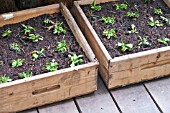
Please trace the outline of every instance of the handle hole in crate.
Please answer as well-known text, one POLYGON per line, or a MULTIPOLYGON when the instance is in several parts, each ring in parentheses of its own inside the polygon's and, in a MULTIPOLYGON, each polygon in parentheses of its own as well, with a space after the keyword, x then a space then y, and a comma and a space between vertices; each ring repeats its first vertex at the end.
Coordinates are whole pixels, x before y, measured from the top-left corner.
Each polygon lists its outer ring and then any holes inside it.
POLYGON ((32 95, 37 95, 49 92, 60 89, 60 85, 55 85, 47 87, 39 89, 38 89, 32 92, 32 95))

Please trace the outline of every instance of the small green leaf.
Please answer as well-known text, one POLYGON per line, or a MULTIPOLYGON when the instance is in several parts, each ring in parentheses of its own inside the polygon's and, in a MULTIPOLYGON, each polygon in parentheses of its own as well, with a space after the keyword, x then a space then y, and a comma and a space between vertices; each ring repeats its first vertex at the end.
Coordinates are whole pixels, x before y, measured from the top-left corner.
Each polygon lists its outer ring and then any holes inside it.
POLYGON ((3 76, 1 76, 0 79, 0 84, 1 84, 12 81, 12 79, 11 79, 5 75, 3 76))
POLYGON ((116 29, 110 29, 112 30, 107 30, 109 31, 105 30, 103 32, 103 36, 105 36, 109 39, 112 37, 117 38, 117 36, 115 30, 116 29))
POLYGON ((12 32, 11 30, 7 30, 0 36, 5 37, 9 36, 12 32))
POLYGON ((82 60, 83 55, 78 55, 78 56, 75 54, 71 55, 68 55, 69 59, 70 57, 69 61, 70 67, 73 67, 77 65, 78 64, 83 62, 83 58, 82 60))
POLYGON ((56 60, 54 59, 53 58, 52 62, 47 62, 45 67, 45 71, 46 70, 50 72, 56 71, 58 68, 58 63, 54 61, 56 60))
POLYGON ((125 11, 127 8, 127 4, 116 4, 118 3, 114 4, 114 5, 116 8, 116 10, 124 9, 125 11))
POLYGON ((17 59, 15 60, 11 60, 12 67, 18 67, 22 66, 25 60, 26 59, 17 59))
POLYGON ((119 41, 117 45, 119 47, 121 47, 121 51, 125 52, 126 50, 131 51, 133 47, 133 44, 125 44, 124 41, 123 39, 121 43, 119 41))
POLYGON ((96 5, 96 0, 94 0, 92 6, 91 4, 91 9, 93 9, 97 11, 100 11, 102 7, 100 5, 96 5))
POLYGON ((32 73, 31 70, 28 70, 26 73, 24 72, 20 74, 19 75, 19 76, 21 79, 24 78, 32 77, 32 73))
POLYGON ((160 9, 154 9, 154 14, 159 14, 157 15, 163 14, 162 10, 160 9))

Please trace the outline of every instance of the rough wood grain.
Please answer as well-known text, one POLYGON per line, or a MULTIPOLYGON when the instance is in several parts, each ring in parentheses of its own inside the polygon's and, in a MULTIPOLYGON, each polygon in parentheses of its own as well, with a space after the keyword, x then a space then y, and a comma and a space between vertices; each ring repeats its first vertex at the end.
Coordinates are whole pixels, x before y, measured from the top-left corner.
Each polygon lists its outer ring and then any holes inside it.
POLYGON ((170 101, 170 94, 169 96, 170 92, 170 77, 166 77, 166 78, 161 79, 153 81, 152 81, 145 83, 145 85, 148 90, 152 96, 153 98, 156 102, 158 106, 159 106, 163 113, 169 113, 170 109, 170 103, 169 105, 170 101))
POLYGON ((168 6, 169 8, 170 6, 170 0, 164 0, 164 1, 168 6))
POLYGON ((73 7, 71 10, 71 11, 81 30, 85 36, 87 40, 95 54, 100 63, 99 70, 104 79, 104 80, 107 84, 108 80, 108 71, 109 61, 111 58, 111 57, 104 46, 94 30, 90 24, 90 23, 87 18, 78 4, 79 2, 75 1, 77 2, 74 2, 73 7))
POLYGON ((39 113, 79 113, 75 104, 73 100, 74 99, 70 99, 70 100, 63 101, 56 103, 48 105, 42 106, 38 108, 39 113))
POLYGON ((98 83, 98 90, 95 92, 91 94, 84 96, 83 96, 76 98, 77 103, 81 112, 82 113, 119 113, 119 112, 113 100, 108 91, 104 85, 104 84, 101 80, 101 78, 99 78, 98 83))
POLYGON ((147 92, 143 85, 137 85, 135 86, 131 86, 127 87, 114 90, 110 90, 117 103, 119 107, 123 113, 160 113, 159 109, 157 107, 154 103, 153 101, 147 92))
POLYGON ((46 6, 35 8, 29 9, 21 11, 14 12, 0 15, 0 27, 1 27, 7 24, 12 24, 24 21, 31 18, 41 15, 46 14, 51 14, 57 12, 59 12, 60 11, 59 6, 59 4, 55 4, 53 5, 46 6))
MULTIPOLYGON (((89 63, 70 68, 63 69, 53 72, 39 75, 24 79, 18 80, 0 85, 0 105, 1 107, 0 112, 12 112, 19 111, 42 105, 59 101, 77 96, 95 91, 97 88, 97 79, 98 67, 98 63, 97 61, 93 59, 94 60, 89 63)), ((54 4, 56 5, 53 5, 42 7, 35 9, 22 11, 14 13, 15 15, 16 13, 14 20, 7 21, 8 25, 11 22, 22 21, 29 18, 43 14, 49 13, 60 12, 59 5, 54 4), (25 18, 25 14, 27 15, 25 18)), ((66 11, 61 13, 65 14, 63 15, 67 15, 71 16, 70 14, 66 14, 64 13, 69 13, 65 6, 61 7, 66 11)), ((80 36, 77 31, 76 33, 77 33, 76 39, 80 40, 78 36, 80 36)), ((1 18, 0 21, 4 24, 6 21, 1 18)), ((67 23, 71 23, 68 25, 72 25, 73 20, 71 20, 67 23)), ((81 40, 81 43, 83 43, 83 40, 81 40)), ((93 57, 94 59, 94 56, 92 52, 93 57)), ((91 59, 93 58, 88 58, 91 59)))
POLYGON ((164 48, 155 49, 147 51, 137 53, 123 56, 112 59, 110 64, 109 71, 110 76, 109 81, 109 88, 115 87, 128 84, 140 82, 145 80, 149 80, 155 78, 161 77, 163 76, 167 76, 170 72, 169 67, 170 69, 170 47, 162 47, 164 48))
MULTIPOLYGON (((136 53, 113 58, 113 60, 99 38, 92 26, 85 15, 80 6, 81 5, 92 4, 94 0, 86 0, 84 1, 75 1, 71 10, 72 13, 81 29, 94 52, 99 61, 99 71, 108 88, 112 88, 126 85, 139 82, 156 78, 166 76, 170 73, 170 69, 169 71, 170 65, 170 46, 152 50, 136 53)), ((115 0, 97 0, 97 4, 98 4, 111 1, 117 1, 115 0)))
POLYGON ((60 4, 62 14, 63 14, 66 20, 69 25, 69 26, 73 33, 77 40, 79 44, 83 49, 83 50, 88 57, 91 61, 95 61, 95 56, 89 45, 86 40, 80 29, 74 19, 69 11, 66 7, 66 6, 63 5, 63 3, 60 4), (70 22, 71 21, 73 22, 70 22))

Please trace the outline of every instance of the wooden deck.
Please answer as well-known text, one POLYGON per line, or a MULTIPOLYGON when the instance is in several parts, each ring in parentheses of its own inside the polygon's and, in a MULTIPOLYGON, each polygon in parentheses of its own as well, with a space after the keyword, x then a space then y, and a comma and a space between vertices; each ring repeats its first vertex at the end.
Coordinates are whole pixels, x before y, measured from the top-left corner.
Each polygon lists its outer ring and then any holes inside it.
POLYGON ((99 76, 98 84, 99 83, 97 91, 91 94, 79 97, 64 101, 43 106, 29 110, 23 111, 19 113, 123 113, 163 113, 170 113, 170 77, 168 77, 160 79, 142 83, 115 89, 111 90, 108 90, 105 86, 103 82, 99 76))

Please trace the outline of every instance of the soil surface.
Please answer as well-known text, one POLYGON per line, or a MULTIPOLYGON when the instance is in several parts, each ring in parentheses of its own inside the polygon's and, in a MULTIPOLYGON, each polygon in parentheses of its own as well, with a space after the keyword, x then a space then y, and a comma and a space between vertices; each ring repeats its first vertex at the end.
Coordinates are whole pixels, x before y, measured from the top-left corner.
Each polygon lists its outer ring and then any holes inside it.
MULTIPOLYGON (((156 48, 164 47, 165 45, 161 43, 158 43, 157 39, 159 39, 163 37, 169 38, 170 40, 170 25, 169 25, 160 19, 160 15, 157 15, 153 13, 154 8, 161 9, 163 13, 161 15, 167 18, 170 18, 170 11, 168 7, 163 1, 164 0, 155 0, 155 2, 152 2, 148 4, 144 4, 144 0, 120 0, 122 1, 114 2, 110 2, 102 4, 100 4, 102 8, 102 10, 100 11, 96 11, 90 8, 90 5, 81 6, 85 14, 100 38, 106 48, 109 52, 112 58, 132 53, 136 53, 139 52, 156 48), (125 43, 129 43, 133 44, 133 48, 132 51, 130 51, 122 52, 120 47, 117 46, 117 43, 122 41, 121 40, 123 39, 125 43), (114 38, 108 39, 104 36, 102 36, 103 31, 112 29, 113 27, 116 31, 117 38, 114 38), (148 26, 149 18, 149 17, 153 17, 155 21, 156 20, 159 20, 159 22, 164 24, 164 26, 162 27, 152 27, 148 26), (141 46, 141 48, 137 48, 140 41, 138 37, 138 35, 143 36, 141 37, 146 37, 148 41, 153 45, 150 46, 141 46), (101 20, 102 17, 115 17, 115 23, 113 24, 106 24, 102 21, 101 20), (133 24, 137 27, 136 28, 139 33, 137 34, 131 34, 127 35, 126 32, 130 29, 132 24, 133 24), (116 10, 116 6, 112 6, 116 3, 121 4, 123 3, 128 5, 126 10, 116 10), (139 19, 127 17, 125 15, 128 11, 131 12, 138 12, 139 16, 139 19)), ((167 43, 170 45, 170 42, 167 43)))
POLYGON ((4 64, 0 66, 0 76, 4 75, 5 74, 11 78, 13 80, 19 79, 19 73, 26 72, 30 69, 32 70, 34 76, 35 75, 45 73, 44 68, 46 64, 46 62, 51 62, 53 58, 59 65, 58 71, 60 69, 61 69, 70 67, 68 63, 69 57, 68 59, 68 54, 76 53, 78 55, 84 55, 83 60, 85 61, 82 64, 89 62, 89 61, 85 55, 85 54, 79 45, 72 33, 63 16, 59 13, 58 14, 48 15, 44 15, 34 18, 28 20, 20 23, 11 25, 7 25, 3 27, 0 28, 0 34, 4 33, 5 30, 10 29, 12 32, 12 34, 4 39, 1 35, 0 38, 0 61, 4 63, 4 64), (32 41, 22 39, 23 36, 24 38, 24 34, 20 31, 24 30, 21 24, 29 25, 35 28, 36 30, 35 32, 39 34, 44 37, 43 41, 39 41, 35 43, 31 42, 32 41), (53 30, 47 30, 46 26, 50 26, 48 25, 44 25, 43 21, 46 19, 49 19, 55 22, 63 22, 63 28, 66 29, 66 35, 62 34, 58 35, 53 34, 53 30), (68 46, 68 51, 63 54, 63 53, 54 51, 58 42, 60 42, 65 39, 68 46), (45 48, 44 55, 45 53, 45 57, 39 58, 35 61, 32 60, 32 57, 31 52, 35 50, 40 52, 41 48, 45 48), (21 67, 16 68, 12 68, 11 64, 11 60, 14 60, 19 58, 24 59, 25 59, 25 61, 21 67), (21 49, 21 52, 12 51, 10 48, 10 43, 18 43, 21 49))

